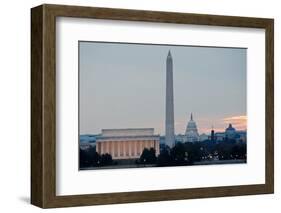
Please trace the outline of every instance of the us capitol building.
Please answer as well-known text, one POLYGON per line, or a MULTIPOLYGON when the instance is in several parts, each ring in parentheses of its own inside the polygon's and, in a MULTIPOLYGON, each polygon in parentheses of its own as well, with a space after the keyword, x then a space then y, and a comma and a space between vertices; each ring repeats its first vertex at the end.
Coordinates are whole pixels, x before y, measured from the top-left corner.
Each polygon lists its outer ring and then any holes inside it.
POLYGON ((228 126, 225 130, 224 132, 215 132, 213 128, 212 128, 210 136, 204 133, 200 135, 199 135, 196 123, 191 112, 190 119, 187 124, 186 130, 184 135, 180 134, 175 136, 177 142, 181 142, 183 143, 188 142, 192 142, 192 143, 196 142, 200 142, 208 140, 215 142, 220 142, 225 140, 228 139, 239 141, 246 142, 247 138, 247 134, 245 130, 236 130, 230 123, 228 126))
POLYGON ((195 122, 193 119, 193 116, 191 112, 190 120, 187 125, 185 133, 185 142, 195 142, 199 141, 199 136, 196 123, 195 122))

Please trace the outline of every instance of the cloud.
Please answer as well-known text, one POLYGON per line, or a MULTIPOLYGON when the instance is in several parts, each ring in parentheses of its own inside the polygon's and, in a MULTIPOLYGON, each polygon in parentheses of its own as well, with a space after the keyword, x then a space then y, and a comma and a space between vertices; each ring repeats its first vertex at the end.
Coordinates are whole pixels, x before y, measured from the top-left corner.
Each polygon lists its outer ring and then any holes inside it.
POLYGON ((223 123, 225 124, 229 124, 231 123, 233 127, 239 130, 243 130, 247 129, 247 116, 245 115, 239 115, 237 116, 227 117, 223 119, 223 123))

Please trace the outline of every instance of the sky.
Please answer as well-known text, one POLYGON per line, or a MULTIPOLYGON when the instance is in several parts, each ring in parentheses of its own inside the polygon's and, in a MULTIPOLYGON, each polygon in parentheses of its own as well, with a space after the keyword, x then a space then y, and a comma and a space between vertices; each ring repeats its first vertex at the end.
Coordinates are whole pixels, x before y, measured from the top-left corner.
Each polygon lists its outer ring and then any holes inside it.
POLYGON ((174 94, 174 108, 175 130, 176 134, 184 134, 188 120, 192 112, 200 134, 204 133, 208 134, 212 127, 217 131, 224 131, 230 122, 237 130, 245 130, 247 119, 246 113, 247 105, 246 100, 247 78, 246 66, 247 48, 234 48, 186 46, 116 43, 93 42, 79 41, 79 128, 80 134, 99 134, 101 129, 122 128, 155 128, 155 134, 165 135, 165 100, 166 58, 169 50, 171 51, 173 62, 174 94))

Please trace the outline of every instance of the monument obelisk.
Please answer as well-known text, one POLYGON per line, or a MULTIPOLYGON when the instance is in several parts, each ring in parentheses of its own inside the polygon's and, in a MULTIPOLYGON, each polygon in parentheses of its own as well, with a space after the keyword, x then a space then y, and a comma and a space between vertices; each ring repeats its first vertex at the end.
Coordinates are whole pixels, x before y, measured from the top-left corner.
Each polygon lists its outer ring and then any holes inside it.
POLYGON ((165 130, 165 144, 169 146, 171 148, 175 145, 175 141, 174 124, 174 109, 173 90, 173 61, 172 56, 170 51, 169 50, 168 55, 166 61, 166 111, 165 130))

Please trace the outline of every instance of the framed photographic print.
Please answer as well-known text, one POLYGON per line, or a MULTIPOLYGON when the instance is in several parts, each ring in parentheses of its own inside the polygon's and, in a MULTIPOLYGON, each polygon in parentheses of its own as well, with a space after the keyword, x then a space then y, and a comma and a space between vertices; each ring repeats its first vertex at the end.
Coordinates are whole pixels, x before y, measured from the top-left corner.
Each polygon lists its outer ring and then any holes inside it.
POLYGON ((274 48, 274 19, 193 14, 57 5, 42 5, 31 9, 31 124, 31 204, 44 208, 169 200, 273 193, 274 189, 274 48))

